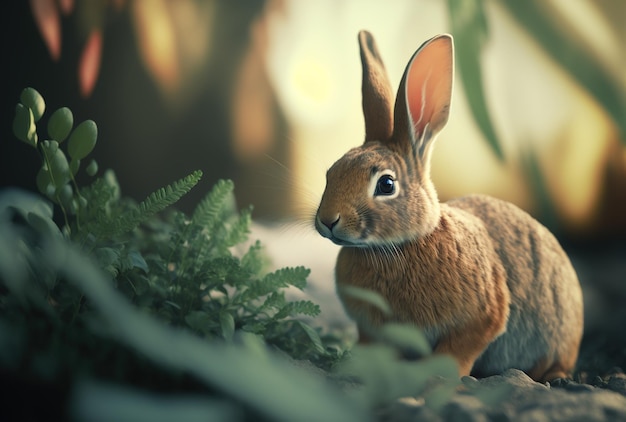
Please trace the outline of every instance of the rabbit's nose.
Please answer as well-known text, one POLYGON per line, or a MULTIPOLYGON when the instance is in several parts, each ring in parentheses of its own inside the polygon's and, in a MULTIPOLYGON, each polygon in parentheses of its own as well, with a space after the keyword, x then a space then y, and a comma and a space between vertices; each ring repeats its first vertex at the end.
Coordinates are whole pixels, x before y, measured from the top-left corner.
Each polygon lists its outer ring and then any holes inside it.
POLYGON ((325 226, 332 232, 332 230, 338 223, 340 219, 340 217, 339 215, 335 215, 337 216, 333 219, 334 218, 328 219, 320 218, 320 222, 325 226))

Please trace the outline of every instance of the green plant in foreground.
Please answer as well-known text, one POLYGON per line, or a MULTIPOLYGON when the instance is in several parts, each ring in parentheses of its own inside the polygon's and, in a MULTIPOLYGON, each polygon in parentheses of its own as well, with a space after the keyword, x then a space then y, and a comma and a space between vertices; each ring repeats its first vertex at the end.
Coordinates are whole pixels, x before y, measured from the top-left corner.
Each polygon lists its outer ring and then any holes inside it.
MULTIPOLYGON (((140 204, 123 197, 112 170, 97 178, 93 166, 88 172, 95 178, 90 185, 78 187, 75 177, 82 161, 94 148, 97 130, 93 122, 73 128, 70 109, 58 109, 48 120, 49 141, 39 142, 36 125, 46 110, 43 98, 31 87, 23 91, 14 122, 15 135, 38 151, 43 163, 36 180, 43 197, 15 190, 0 191, 0 370, 15 387, 14 395, 30 396, 31 392, 19 390, 31 384, 66 391, 67 411, 75 420, 91 420, 96 413, 104 420, 132 420, 148 414, 179 420, 199 420, 212 413, 219 420, 257 420, 260 415, 270 420, 368 421, 376 410, 402 397, 422 395, 431 410, 441 409, 455 393, 455 367, 449 357, 430 357, 420 361, 401 361, 397 356, 411 352, 427 356, 431 350, 422 333, 413 327, 391 324, 374 333, 387 343, 368 347, 357 346, 348 353, 299 318, 319 315, 319 307, 309 301, 288 301, 283 290, 288 287, 304 288, 310 271, 302 267, 285 268, 269 273, 260 242, 247 245, 252 208, 236 210, 232 181, 219 181, 189 216, 174 210, 161 217, 157 215, 191 189, 202 176, 198 171, 155 192, 140 204), (309 361, 319 368, 306 370, 296 367, 293 359, 309 361), (54 204, 61 211, 64 224, 60 229, 54 219, 54 204), (155 392, 176 392, 164 405, 155 392), (67 136, 69 161, 61 146, 67 136), (293 358, 289 359, 274 350, 281 350, 293 358)), ((371 291, 352 291, 353 295, 385 310, 385 303, 371 291)))
MULTIPOLYGON (((35 89, 27 88, 22 92, 14 120, 13 131, 18 138, 37 149, 42 159, 42 166, 37 176, 38 189, 61 210, 65 224, 62 230, 66 237, 94 257, 98 265, 110 275, 120 290, 141 307, 173 325, 186 327, 207 338, 219 337, 231 341, 237 329, 262 336, 266 341, 298 358, 316 359, 325 356, 332 360, 338 356, 327 352, 317 331, 295 317, 302 315, 316 316, 320 308, 309 301, 288 302, 282 289, 291 286, 303 289, 310 271, 302 267, 281 269, 269 274, 262 274, 264 259, 261 246, 257 241, 240 259, 231 253, 231 248, 247 241, 251 219, 251 207, 238 213, 234 204, 232 181, 219 181, 190 217, 174 210, 166 220, 153 217, 186 193, 200 180, 201 171, 196 172, 157 191, 139 204, 121 197, 121 190, 113 173, 109 170, 87 187, 78 187, 75 177, 81 162, 95 147, 98 127, 89 119, 73 129, 73 113, 67 108, 57 109, 48 120, 48 134, 51 140, 39 142, 36 123, 40 121, 45 111, 45 101, 35 89), (60 148, 67 138, 67 154, 60 148)), ((71 289, 53 273, 45 276, 47 301, 54 303, 59 313, 71 322, 88 308, 80 293, 71 289)), ((19 210, 28 223, 58 236, 51 210, 41 213, 19 210)))

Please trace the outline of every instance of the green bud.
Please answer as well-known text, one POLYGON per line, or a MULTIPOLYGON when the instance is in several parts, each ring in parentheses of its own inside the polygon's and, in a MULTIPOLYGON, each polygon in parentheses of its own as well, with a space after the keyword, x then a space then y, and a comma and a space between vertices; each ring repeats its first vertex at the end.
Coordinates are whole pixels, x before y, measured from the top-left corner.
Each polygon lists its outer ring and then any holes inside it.
POLYGON ((68 184, 66 184, 59 189, 57 190, 59 198, 62 204, 67 207, 69 206, 73 199, 73 192, 72 187, 68 184))
POLYGON ((77 176, 76 175, 80 167, 80 164, 81 160, 76 159, 72 159, 70 162, 69 167, 70 165, 70 170, 73 176, 77 176))
POLYGON ((86 171, 88 175, 94 177, 98 170, 98 165, 96 161, 97 160, 91 160, 91 161, 88 166, 87 165, 86 171))
POLYGON ((49 196, 48 193, 50 190, 54 194, 54 187, 51 180, 50 175, 48 171, 47 166, 42 166, 39 171, 36 177, 36 184, 39 191, 43 194, 49 196))

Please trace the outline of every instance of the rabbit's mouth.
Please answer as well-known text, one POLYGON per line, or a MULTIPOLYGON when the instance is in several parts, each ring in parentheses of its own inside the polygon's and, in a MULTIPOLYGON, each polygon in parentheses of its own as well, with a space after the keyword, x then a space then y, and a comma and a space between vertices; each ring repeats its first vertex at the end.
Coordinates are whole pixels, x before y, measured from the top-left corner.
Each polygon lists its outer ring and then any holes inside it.
POLYGON ((371 246, 364 242, 357 242, 338 237, 333 234, 327 237, 327 238, 337 245, 345 247, 366 248, 371 246))
POLYGON ((356 247, 360 246, 360 245, 344 239, 339 238, 333 235, 332 234, 329 238, 332 242, 340 246, 352 247, 356 247))

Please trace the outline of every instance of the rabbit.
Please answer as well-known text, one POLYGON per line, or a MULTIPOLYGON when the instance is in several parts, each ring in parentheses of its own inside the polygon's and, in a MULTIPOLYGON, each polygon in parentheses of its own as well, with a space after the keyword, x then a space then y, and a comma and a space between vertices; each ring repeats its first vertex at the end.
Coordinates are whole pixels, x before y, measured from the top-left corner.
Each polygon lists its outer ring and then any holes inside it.
POLYGON ((327 182, 315 218, 315 227, 320 234, 340 246, 335 272, 338 295, 348 314, 356 322, 361 343, 369 343, 372 329, 390 321, 413 324, 423 330, 435 353, 451 355, 458 364, 459 376, 471 375, 481 377, 499 374, 510 368, 520 369, 537 381, 544 382, 570 377, 575 366, 583 331, 583 298, 577 275, 568 257, 552 233, 527 213, 513 204, 485 195, 471 195, 440 203, 430 175, 430 160, 435 138, 448 121, 454 77, 453 38, 445 33, 426 41, 412 56, 403 75, 392 112, 393 95, 384 65, 373 37, 368 31, 361 31, 358 36, 363 73, 362 104, 365 122, 365 142, 350 150, 330 167, 326 175, 327 182), (389 318, 377 308, 347 293, 346 285, 368 289, 380 294, 389 304, 393 315, 389 318))

